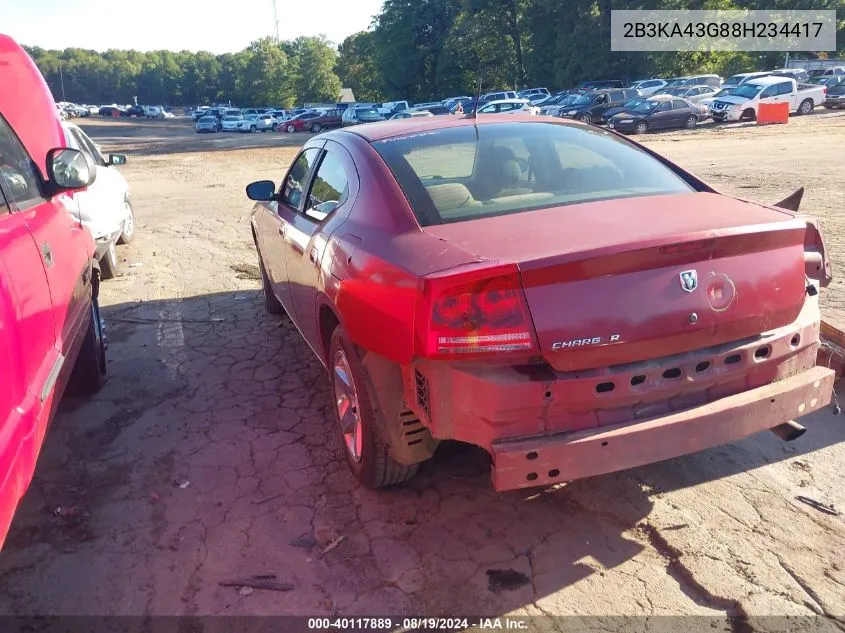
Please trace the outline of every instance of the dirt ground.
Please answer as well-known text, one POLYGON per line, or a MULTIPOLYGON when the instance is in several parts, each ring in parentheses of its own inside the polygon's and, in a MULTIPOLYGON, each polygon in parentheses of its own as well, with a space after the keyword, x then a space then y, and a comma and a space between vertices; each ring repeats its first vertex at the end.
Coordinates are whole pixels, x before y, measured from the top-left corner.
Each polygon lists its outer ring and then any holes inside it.
MULTIPOLYGON (((349 474, 330 418, 328 380, 291 323, 264 314, 243 186, 261 178, 280 180, 306 134, 194 135, 189 121, 142 122, 85 120, 80 123, 106 150, 127 152, 130 161, 122 170, 131 185, 136 212, 137 239, 119 250, 123 274, 103 284, 101 298, 109 336, 109 383, 93 400, 67 400, 49 432, 32 486, 22 503, 0 560, 0 614, 371 615, 429 614, 686 615, 845 615, 845 419, 824 411, 804 419, 809 432, 790 444, 765 433, 738 443, 630 471, 527 492, 492 493, 484 452, 447 444, 409 485, 376 492, 363 490, 349 474), (288 591, 244 590, 219 585, 223 581, 266 573, 289 585, 288 591), (834 509, 812 507, 803 497, 834 509)), ((776 127, 733 125, 648 136, 642 140, 725 192, 765 202, 776 202, 803 184, 808 188, 802 209, 821 217, 836 273, 844 271, 845 113, 819 113, 776 127)), ((826 317, 845 327, 845 289, 840 276, 822 296, 826 317)), ((776 626, 767 619, 754 626, 761 631, 776 626)), ((726 623, 717 629, 750 630, 726 623)))

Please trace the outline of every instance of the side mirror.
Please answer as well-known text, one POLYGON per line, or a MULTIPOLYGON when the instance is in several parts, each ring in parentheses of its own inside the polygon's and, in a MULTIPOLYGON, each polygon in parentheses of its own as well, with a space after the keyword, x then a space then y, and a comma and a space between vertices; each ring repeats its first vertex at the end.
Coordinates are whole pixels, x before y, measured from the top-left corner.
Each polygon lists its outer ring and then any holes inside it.
POLYGON ((272 201, 276 199, 274 182, 269 180, 263 180, 250 183, 246 188, 246 194, 249 199, 257 201, 272 201))
POLYGON ((120 154, 109 154, 108 161, 108 166, 116 166, 125 165, 127 161, 126 155, 120 154))
POLYGON ((56 148, 48 151, 46 163, 49 181, 60 190, 70 190, 88 187, 96 180, 96 166, 91 158, 86 154, 76 149, 64 148, 56 148))

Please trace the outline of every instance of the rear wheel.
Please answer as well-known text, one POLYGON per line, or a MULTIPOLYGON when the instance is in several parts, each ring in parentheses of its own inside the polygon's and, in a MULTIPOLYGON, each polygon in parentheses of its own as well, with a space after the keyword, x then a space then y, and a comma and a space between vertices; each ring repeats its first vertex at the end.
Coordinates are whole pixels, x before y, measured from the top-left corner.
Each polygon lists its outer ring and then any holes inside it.
POLYGON ((693 129, 696 126, 697 122, 697 117, 690 115, 685 121, 685 128, 689 129, 693 129))
POLYGON ((102 324, 98 302, 96 298, 91 301, 91 320, 69 381, 68 389, 71 394, 81 395, 93 393, 102 388, 106 381, 107 377, 106 353, 107 345, 102 324))
POLYGON ((379 436, 376 421, 376 416, 370 401, 363 368, 354 348, 348 341, 339 325, 334 331, 331 338, 329 361, 330 377, 335 405, 335 415, 341 434, 348 464, 356 478, 368 488, 377 488, 406 481, 416 473, 417 465, 406 466, 397 462, 390 457, 386 446, 379 436))
POLYGON ((814 106, 814 102, 810 99, 804 99, 799 106, 798 112, 802 115, 807 115, 813 112, 814 106))
POLYGON ((317 123, 313 123, 311 127, 311 132, 315 133, 319 133, 321 130, 321 125, 317 123))
POLYGON ((288 133, 292 133, 295 132, 295 126, 291 124, 289 124, 288 126, 287 124, 286 130, 288 133))
POLYGON ((107 249, 105 253, 99 261, 101 273, 101 277, 104 279, 112 279, 118 274, 118 259, 117 257, 115 244, 113 241, 107 249))
POLYGON ((636 124, 635 128, 635 132, 638 134, 646 134, 648 131, 648 126, 647 122, 643 121, 641 121, 636 124))
POLYGON ((253 126, 250 127, 250 133, 255 133, 257 131, 257 127, 253 125, 253 126))
POLYGON ((123 231, 118 240, 118 244, 126 244, 130 242, 134 239, 134 212, 130 198, 126 195, 124 202, 124 207, 126 218, 124 222, 123 231))

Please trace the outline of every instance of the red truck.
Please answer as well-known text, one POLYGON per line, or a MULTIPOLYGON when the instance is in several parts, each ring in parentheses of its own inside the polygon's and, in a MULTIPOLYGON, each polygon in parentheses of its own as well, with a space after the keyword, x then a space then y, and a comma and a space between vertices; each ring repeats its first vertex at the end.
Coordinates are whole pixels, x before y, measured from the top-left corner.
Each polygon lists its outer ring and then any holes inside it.
POLYGON ((378 122, 325 133, 308 140, 278 189, 270 180, 249 184, 246 195, 257 202, 251 219, 267 310, 287 313, 330 374, 339 433, 353 474, 373 488, 408 479, 444 438, 480 445, 492 456, 493 485, 499 490, 550 484, 623 469, 693 452, 770 429, 789 440, 804 431, 792 420, 829 404, 835 372, 816 363, 820 322, 818 288, 830 282, 830 267, 816 222, 789 209, 752 203, 722 194, 670 161, 616 133, 559 118, 495 115, 378 122))
POLYGON ((19 501, 29 485, 49 421, 67 385, 80 392, 91 392, 102 386, 106 378, 105 344, 97 299, 99 278, 93 238, 71 211, 68 195, 92 184, 97 169, 90 158, 78 150, 67 148, 56 107, 48 88, 36 66, 19 45, 6 35, 0 35, 0 84, 14 89, 0 91, 0 365, 4 374, 0 396, 0 547, 5 539, 19 501))

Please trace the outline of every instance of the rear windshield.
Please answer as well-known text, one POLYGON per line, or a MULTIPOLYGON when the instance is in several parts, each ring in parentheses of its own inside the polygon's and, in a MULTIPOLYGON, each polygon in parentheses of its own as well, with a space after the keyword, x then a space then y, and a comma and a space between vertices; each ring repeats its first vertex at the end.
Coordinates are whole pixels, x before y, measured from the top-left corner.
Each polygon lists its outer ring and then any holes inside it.
POLYGON ((447 128, 375 141, 373 145, 395 176, 421 225, 426 226, 590 201, 689 192, 693 188, 666 166, 626 141, 602 130, 547 123, 514 122, 447 128))

